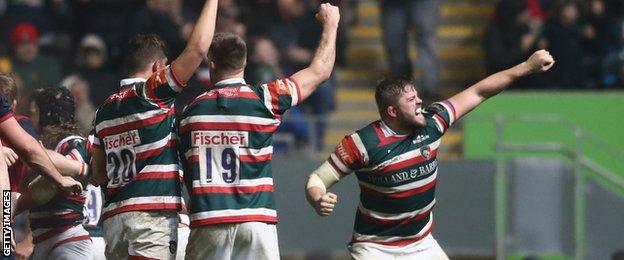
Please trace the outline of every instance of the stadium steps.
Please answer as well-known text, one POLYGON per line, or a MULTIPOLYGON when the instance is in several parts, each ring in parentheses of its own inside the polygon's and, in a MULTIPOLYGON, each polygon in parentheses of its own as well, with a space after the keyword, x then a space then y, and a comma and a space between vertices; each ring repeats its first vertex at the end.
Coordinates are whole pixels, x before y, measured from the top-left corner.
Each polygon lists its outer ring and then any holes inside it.
MULTIPOLYGON (((336 98, 337 109, 330 117, 329 129, 324 139, 326 149, 331 149, 338 143, 343 136, 352 132, 379 118, 374 100, 374 84, 387 73, 386 57, 381 38, 382 31, 379 22, 379 8, 376 0, 364 0, 359 3, 357 11, 357 24, 349 29, 349 46, 346 52, 347 66, 338 70, 337 76, 338 86, 336 98)), ((441 83, 443 96, 449 96, 482 78, 485 74, 482 41, 485 25, 493 12, 493 0, 444 0, 441 7, 441 23, 438 29, 439 56, 441 60, 441 83)), ((447 159, 459 158, 462 154, 462 140, 461 125, 456 125, 448 132, 443 140, 440 150, 440 158, 447 159)), ((414 65, 418 54, 414 45, 412 36, 409 55, 414 65)), ((413 73, 417 78, 420 72, 417 67, 413 73)))

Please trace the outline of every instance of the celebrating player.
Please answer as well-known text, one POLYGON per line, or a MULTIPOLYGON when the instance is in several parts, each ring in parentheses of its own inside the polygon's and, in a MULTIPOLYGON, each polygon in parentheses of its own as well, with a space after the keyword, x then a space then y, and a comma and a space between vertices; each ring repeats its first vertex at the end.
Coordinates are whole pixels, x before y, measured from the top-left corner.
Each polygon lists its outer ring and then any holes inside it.
POLYGON ((286 79, 280 79, 258 87, 247 85, 243 79, 246 62, 246 43, 234 34, 217 34, 209 51, 211 80, 215 83, 213 88, 195 99, 184 111, 179 125, 180 145, 186 184, 190 194, 191 232, 186 252, 186 259, 279 259, 279 253, 276 226, 277 218, 273 194, 274 190, 270 164, 272 156, 272 135, 276 131, 282 116, 288 109, 306 99, 321 83, 329 78, 334 65, 336 33, 339 19, 338 7, 322 3, 316 17, 324 25, 319 45, 309 67, 298 72, 286 79))
MULTIPOLYGON (((24 131, 13 116, 11 105, 4 95, 0 94, 0 136, 3 143, 13 148, 18 157, 23 161, 33 170, 46 176, 62 190, 76 193, 80 193, 82 189, 81 184, 69 176, 62 176, 52 163, 45 150, 37 140, 24 131)), ((4 190, 9 190, 10 186, 5 160, 1 160, 0 171, 0 186, 4 190)), ((10 77, 0 73, 0 85, 15 84, 14 80, 10 77)))
POLYGON ((408 259, 448 259, 431 234, 433 220, 431 211, 435 203, 434 195, 438 170, 436 157, 441 138, 446 131, 454 122, 489 98, 501 92, 511 83, 525 75, 546 71, 554 65, 553 57, 544 49, 536 52, 524 62, 514 67, 492 75, 447 100, 433 104, 425 109, 421 107, 422 103, 412 81, 401 77, 385 79, 376 86, 375 98, 381 119, 343 138, 334 151, 324 163, 310 175, 307 185, 306 194, 309 202, 320 216, 330 215, 337 201, 337 195, 325 191, 349 173, 355 171, 361 191, 360 202, 357 210, 353 236, 349 248, 351 255, 354 259, 389 259, 393 258, 408 259))
POLYGON ((96 130, 92 152, 93 184, 106 184, 104 208, 102 214, 107 259, 125 259, 129 257, 167 259, 172 259, 176 256, 178 217, 177 212, 180 208, 180 192, 181 186, 178 165, 178 155, 173 136, 175 112, 173 106, 175 96, 182 90, 206 55, 213 38, 218 0, 207 0, 204 5, 185 49, 170 65, 166 66, 165 43, 155 35, 137 35, 129 41, 125 63, 129 78, 122 80, 120 89, 109 97, 96 113, 95 126, 96 130))

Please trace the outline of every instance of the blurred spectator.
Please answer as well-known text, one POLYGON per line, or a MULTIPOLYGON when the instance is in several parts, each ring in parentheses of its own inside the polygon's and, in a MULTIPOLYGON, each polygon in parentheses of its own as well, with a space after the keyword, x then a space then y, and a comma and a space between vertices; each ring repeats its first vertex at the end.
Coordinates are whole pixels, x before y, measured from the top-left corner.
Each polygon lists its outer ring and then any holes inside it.
MULTIPOLYGON (((247 77, 251 85, 259 85, 270 82, 276 79, 284 77, 284 74, 279 64, 280 56, 279 52, 273 43, 269 38, 263 36, 259 36, 251 41, 249 60, 246 73, 247 77)), ((306 147, 309 141, 309 125, 300 107, 292 107, 284 117, 278 129, 278 133, 285 133, 294 135, 294 147, 302 149, 306 147)), ((286 152, 287 144, 282 144, 278 137, 274 143, 274 152, 286 152)))
MULTIPOLYGON (((312 58, 319 39, 323 29, 314 16, 315 12, 308 3, 303 0, 277 0, 278 20, 271 24, 268 30, 269 35, 275 44, 278 50, 282 50, 281 57, 282 67, 285 75, 289 75, 306 67, 312 58)), ((328 116, 335 106, 334 97, 334 86, 333 77, 318 87, 316 91, 302 104, 303 111, 310 112, 314 117, 314 132, 315 147, 318 151, 322 150, 328 116)))
POLYGON ((604 63, 605 71, 603 77, 603 83, 608 87, 617 87, 624 88, 624 17, 616 22, 613 29, 615 33, 615 37, 613 46, 609 50, 603 62, 604 63))
POLYGON ((440 18, 440 0, 379 0, 381 12, 381 23, 383 34, 383 39, 388 59, 390 71, 390 75, 399 75, 411 77, 413 71, 408 50, 408 34, 407 29, 410 28, 414 30, 417 49, 418 49, 418 64, 420 72, 419 93, 426 100, 433 98, 436 99, 440 92, 438 88, 439 80, 439 62, 437 54, 437 30, 440 18))
POLYGON ((548 41, 548 48, 557 63, 553 69, 549 76, 553 81, 554 86, 561 88, 578 88, 582 87, 586 81, 586 71, 583 63, 585 56, 585 51, 583 48, 583 41, 588 39, 591 35, 583 26, 580 19, 579 6, 575 1, 567 0, 556 5, 553 11, 553 15, 546 25, 546 37, 548 41))
POLYGON ((98 106, 102 104, 104 100, 118 88, 117 76, 109 71, 107 69, 105 65, 107 57, 107 48, 103 40, 98 35, 90 34, 84 37, 81 42, 77 53, 76 64, 76 74, 87 81, 88 91, 89 95, 88 96, 89 101, 98 106))
MULTIPOLYGON (((44 55, 39 52, 39 33, 37 29, 34 25, 27 23, 22 23, 17 25, 12 29, 9 40, 12 48, 12 55, 10 56, 12 72, 20 78, 23 83, 23 87, 20 91, 20 98, 29 96, 33 90, 37 88, 53 86, 59 82, 61 76, 60 67, 57 61, 44 55)), ((17 111, 21 112, 27 111, 22 104, 28 103, 20 101, 17 111)))
POLYGON ((77 122, 77 126, 81 132, 86 133, 90 132, 93 128, 93 122, 96 110, 94 106, 89 99, 89 83, 84 79, 77 75, 72 75, 67 77, 62 80, 61 85, 69 90, 73 96, 75 101, 75 118, 77 122))
MULTIPOLYGON (((547 48, 547 42, 543 36, 544 28, 544 11, 537 6, 530 8, 526 1, 522 0, 503 0, 496 5, 495 14, 494 18, 487 27, 484 39, 485 45, 486 67, 487 73, 494 73, 511 67, 523 61, 531 55, 536 50, 547 48)), ((516 82, 517 85, 536 87, 541 87, 546 84, 544 75, 533 75, 516 82)))
POLYGON ((168 49, 167 55, 174 57, 181 53, 185 46, 187 38, 189 37, 192 30, 191 22, 184 19, 182 0, 147 0, 144 7, 139 10, 132 18, 128 32, 128 38, 138 34, 144 34, 153 33, 157 34, 167 43, 168 49))
POLYGON ((587 23, 583 29, 586 40, 583 43, 583 47, 585 51, 584 65, 587 70, 587 80, 585 83, 586 87, 591 88, 599 88, 603 87, 602 80, 603 71, 602 62, 606 55, 607 50, 612 40, 612 22, 605 9, 606 9, 605 2, 602 0, 588 0, 587 16, 586 21, 587 23))

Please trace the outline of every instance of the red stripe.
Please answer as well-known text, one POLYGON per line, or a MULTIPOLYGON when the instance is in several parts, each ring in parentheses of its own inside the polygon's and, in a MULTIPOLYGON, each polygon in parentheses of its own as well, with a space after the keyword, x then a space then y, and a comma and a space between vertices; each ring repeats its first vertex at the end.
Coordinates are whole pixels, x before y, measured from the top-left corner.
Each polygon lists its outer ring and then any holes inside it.
POLYGON ((106 219, 117 214, 125 212, 136 211, 164 210, 173 210, 177 211, 180 207, 180 203, 144 203, 142 204, 138 204, 130 205, 119 207, 113 210, 107 211, 102 214, 102 219, 106 219))
POLYGON ((384 245, 393 246, 405 246, 417 242, 421 240, 431 233, 432 229, 433 230, 434 225, 432 222, 432 224, 428 230, 422 235, 417 237, 408 239, 395 241, 391 242, 376 241, 368 240, 358 240, 354 239, 350 242, 353 244, 354 243, 359 243, 366 242, 384 245))
POLYGON ((408 218, 393 220, 381 219, 370 216, 363 213, 358 209, 357 212, 358 217, 362 218, 363 219, 368 222, 370 222, 381 225, 402 225, 421 220, 430 215, 431 209, 421 213, 408 218))
POLYGON ((292 78, 288 78, 288 80, 294 83, 296 87, 297 95, 298 99, 297 100, 297 104, 299 104, 302 98, 300 90, 300 86, 299 86, 298 82, 291 77, 292 78))
POLYGON ((132 88, 122 88, 121 90, 115 93, 107 98, 102 105, 102 107, 103 107, 111 103, 117 103, 130 98, 138 97, 138 93, 132 88))
POLYGON ((439 114, 434 114, 433 116, 437 119, 438 119, 439 122, 442 123, 444 129, 443 130, 449 129, 448 128, 448 124, 445 119, 438 115, 439 114))
POLYGON ((12 117, 13 117, 14 113, 13 115, 13 112, 8 112, 1 117, 0 118, 0 123, 1 123, 7 120, 12 117))
POLYGON ((136 175, 133 179, 133 181, 137 180, 158 179, 174 179, 179 177, 179 175, 178 171, 172 171, 170 172, 143 172, 136 175))
POLYGON ((331 166, 338 172, 345 174, 348 174, 348 172, 345 172, 343 171, 335 164, 334 159, 332 159, 331 157, 327 160, 331 166))
POLYGON ((199 162, 199 155, 191 155, 191 156, 187 158, 187 162, 191 163, 195 163, 199 162))
POLYGON ((137 129, 161 122, 165 120, 170 116, 173 116, 173 110, 169 110, 166 114, 160 114, 152 117, 127 123, 105 128, 100 130, 97 134, 100 136, 108 136, 117 134, 137 129))
POLYGON ((55 228, 54 228, 46 232, 45 232, 38 236, 33 237, 33 243, 37 244, 38 243, 42 242, 54 236, 70 229, 73 227, 80 225, 81 224, 73 224, 75 225, 71 225, 55 228))
POLYGON ((254 155, 239 155, 239 158, 241 162, 261 162, 268 161, 272 159, 272 153, 269 154, 261 155, 252 156, 254 155))
POLYGON ((370 195, 396 199, 405 198, 423 193, 435 187, 436 183, 436 180, 434 180, 423 186, 416 188, 400 192, 392 193, 383 193, 362 185, 360 185, 361 191, 365 193, 370 195))
POLYGON ((279 125, 266 125, 243 123, 205 122, 198 122, 196 123, 191 123, 187 124, 180 128, 180 134, 184 134, 192 130, 227 130, 250 131, 259 132, 272 133, 276 131, 279 125))
MULTIPOLYGON (((406 167, 414 165, 419 164, 427 160, 426 158, 421 155, 420 155, 413 158, 397 163, 391 164, 383 168, 372 171, 375 173, 387 173, 402 169, 406 167)), ((430 158, 435 158, 437 155, 437 149, 431 151, 430 158)))
POLYGON ((129 260, 160 260, 157 258, 153 258, 142 256, 129 255, 129 260))
POLYGON ((122 187, 108 188, 107 186, 106 190, 107 196, 110 196, 111 197, 115 195, 121 191, 124 187, 122 187))
POLYGON ((171 73, 173 79, 175 83, 179 88, 183 89, 185 88, 187 84, 186 83, 182 83, 178 78, 174 70, 173 69, 173 61, 169 67, 169 70, 171 73))
POLYGON ((216 217, 207 219, 197 220, 191 221, 190 227, 193 228, 208 225, 214 224, 229 223, 256 222, 262 222, 271 224, 275 224, 278 222, 278 218, 273 216, 259 215, 245 215, 243 216, 236 216, 216 217))
POLYGON ((204 194, 222 193, 233 194, 247 194, 259 192, 273 192, 274 190, 273 185, 269 185, 265 184, 266 185, 248 186, 235 186, 231 187, 223 186, 217 186, 195 187, 193 189, 193 193, 197 195, 204 194))
POLYGON ((173 147, 175 146, 175 142, 172 140, 168 140, 167 144, 164 145, 164 146, 149 150, 142 152, 136 154, 136 158, 139 159, 146 159, 155 156, 159 154, 165 149, 169 147, 173 147))
POLYGON ((81 235, 83 236, 78 236, 65 239, 58 242, 49 250, 50 252, 59 246, 63 244, 78 241, 87 240, 91 240, 91 239, 90 235, 81 235))
MULTIPOLYGON (((278 115, 279 107, 279 96, 277 92, 278 91, 277 86, 278 85, 277 81, 273 83, 268 85, 268 87, 271 97, 272 105, 272 110, 275 115, 278 115)), ((286 84, 288 83, 282 82, 282 84, 286 84)), ((280 81, 282 80, 277 80, 280 81)))
POLYGON ((452 117, 455 122, 457 120, 457 116, 454 105, 450 102, 448 99, 441 102, 447 105, 451 108, 452 117))

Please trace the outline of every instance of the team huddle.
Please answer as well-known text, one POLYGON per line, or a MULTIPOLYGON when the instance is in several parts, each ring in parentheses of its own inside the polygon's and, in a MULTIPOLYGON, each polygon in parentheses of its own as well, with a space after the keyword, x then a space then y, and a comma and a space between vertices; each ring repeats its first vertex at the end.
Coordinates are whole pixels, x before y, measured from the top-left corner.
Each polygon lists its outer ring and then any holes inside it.
MULTIPOLYGON (((88 135, 78 133, 75 126, 73 98, 65 88, 48 88, 37 93, 38 118, 34 123, 42 132, 42 144, 25 132, 11 112, 15 102, 1 95, 0 130, 4 160, 0 160, 2 189, 17 191, 16 184, 23 180, 14 168, 22 162, 41 175, 29 183, 26 190, 15 196, 13 215, 28 210, 36 259, 279 259, 276 210, 271 165, 273 151, 272 138, 286 112, 309 97, 319 85, 329 78, 334 66, 337 27, 340 18, 338 7, 322 3, 316 16, 324 28, 310 66, 288 77, 258 86, 248 85, 243 79, 248 53, 245 42, 234 34, 214 32, 218 0, 207 0, 203 8, 184 51, 170 63, 166 58, 164 42, 154 35, 137 35, 129 41, 124 62, 128 78, 122 80, 117 92, 108 97, 96 113, 93 132, 88 135), (203 61, 208 62, 213 86, 190 102, 178 119, 175 115, 174 101, 203 61), (184 201, 182 194, 185 187, 190 201, 184 201)), ((392 77, 382 80, 376 87, 375 98, 381 119, 345 137, 322 165, 309 175, 305 192, 309 202, 320 216, 330 215, 337 201, 337 196, 327 190, 348 174, 355 171, 361 191, 352 240, 348 246, 353 259, 449 259, 432 236, 436 179, 438 168, 436 157, 442 136, 455 121, 520 77, 550 69, 555 62, 548 52, 543 50, 535 53, 523 63, 492 75, 447 100, 423 108, 414 83, 408 78, 392 77)), ((1 76, 0 87, 8 88, 15 84, 9 77, 1 76)))

